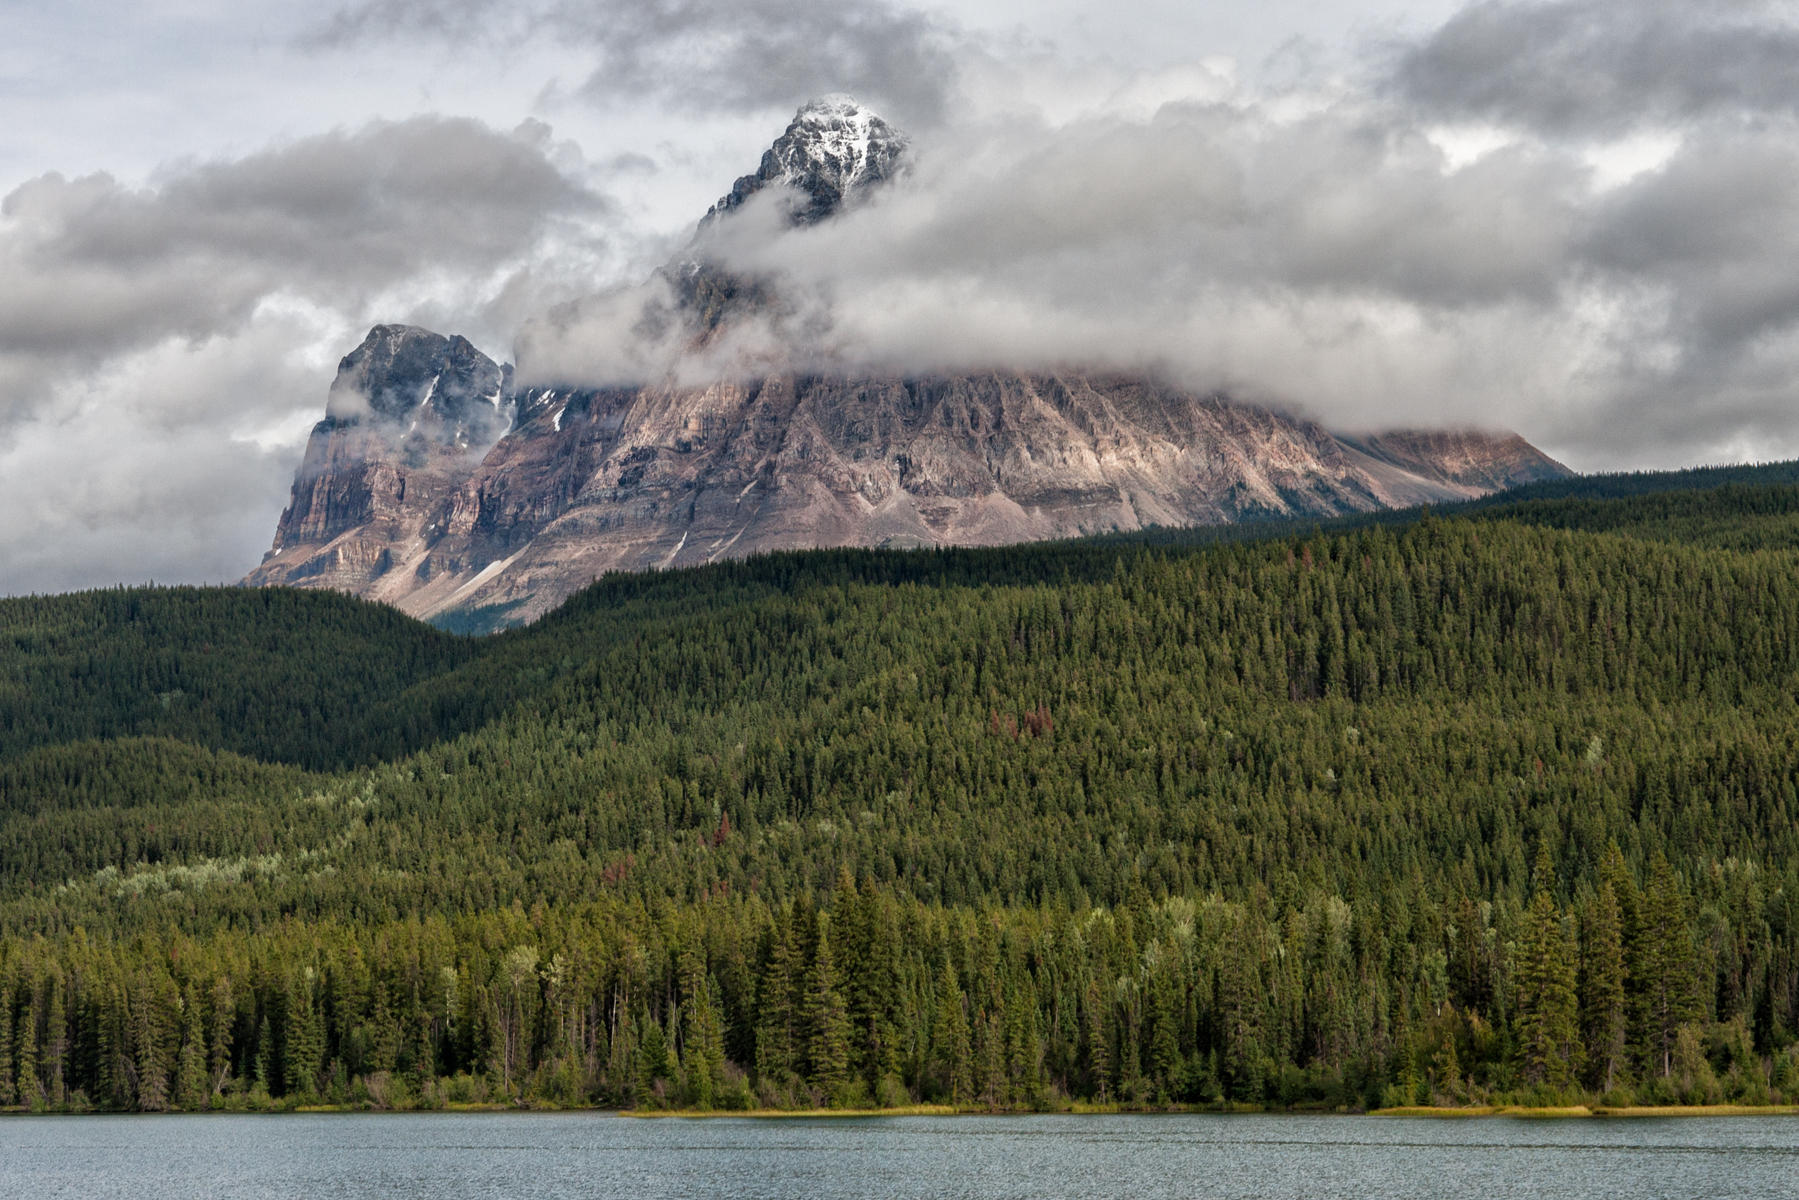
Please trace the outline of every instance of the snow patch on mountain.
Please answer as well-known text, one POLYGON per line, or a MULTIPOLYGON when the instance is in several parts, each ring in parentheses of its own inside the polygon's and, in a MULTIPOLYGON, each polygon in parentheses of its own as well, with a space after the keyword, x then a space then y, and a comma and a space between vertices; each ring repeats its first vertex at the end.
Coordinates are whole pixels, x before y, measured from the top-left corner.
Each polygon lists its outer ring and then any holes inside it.
POLYGON ((786 186, 798 193, 799 202, 790 215, 795 224, 810 224, 829 217, 860 198, 869 189, 901 173, 909 162, 910 139, 875 113, 847 95, 833 94, 816 99, 800 108, 786 130, 765 153, 756 173, 738 178, 732 189, 709 210, 702 226, 735 209, 768 186, 786 186))

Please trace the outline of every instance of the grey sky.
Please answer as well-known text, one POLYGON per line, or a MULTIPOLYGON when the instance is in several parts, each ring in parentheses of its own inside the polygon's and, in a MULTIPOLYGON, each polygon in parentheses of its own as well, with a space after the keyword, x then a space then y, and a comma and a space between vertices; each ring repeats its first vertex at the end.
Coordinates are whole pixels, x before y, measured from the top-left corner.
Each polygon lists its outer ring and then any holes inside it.
POLYGON ((1799 275, 1799 22, 1774 0, 1540 0, 1534 3, 1277 0, 1200 7, 1168 0, 996 0, 924 7, 884 0, 343 0, 339 3, 75 0, 51 7, 0 0, 10 34, 0 56, 0 500, 0 593, 125 582, 236 579, 264 550, 336 362, 375 321, 418 321, 508 356, 521 329, 543 368, 601 377, 642 366, 627 329, 637 285, 813 93, 852 90, 910 129, 920 164, 905 186, 842 223, 734 248, 743 265, 782 272, 828 334, 808 347, 827 363, 895 369, 1060 362, 1153 367, 1350 426, 1475 422, 1513 427, 1574 466, 1591 469, 1799 455, 1799 275), (581 319, 558 335, 538 318, 574 299, 581 319))

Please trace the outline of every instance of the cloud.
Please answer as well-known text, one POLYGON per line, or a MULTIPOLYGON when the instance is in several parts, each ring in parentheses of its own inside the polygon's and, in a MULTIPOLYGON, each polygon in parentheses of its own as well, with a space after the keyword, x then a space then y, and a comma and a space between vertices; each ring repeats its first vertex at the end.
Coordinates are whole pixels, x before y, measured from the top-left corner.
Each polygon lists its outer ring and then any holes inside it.
POLYGON ((340 50, 378 40, 434 37, 454 43, 472 40, 517 44, 543 37, 589 50, 594 64, 578 91, 597 102, 656 100, 667 108, 712 113, 787 106, 811 95, 850 90, 912 122, 935 121, 941 114, 963 53, 973 37, 943 17, 879 0, 844 0, 823 5, 812 0, 555 0, 519 6, 494 0, 364 0, 339 8, 302 36, 300 44, 318 50, 340 50))
POLYGON ((313 137, 231 162, 204 163, 173 170, 154 188, 131 190, 106 174, 72 179, 48 173, 17 188, 0 203, 0 260, 14 285, 0 292, 0 353, 93 357, 166 336, 203 337, 243 322, 263 298, 279 291, 343 309, 360 307, 384 288, 429 272, 475 274, 500 268, 525 250, 560 217, 592 213, 602 202, 554 170, 537 148, 463 119, 419 118, 313 137))
POLYGON ((1585 151, 1542 138, 1505 138, 1472 157, 1446 153, 1429 114, 1362 94, 1294 108, 1279 97, 1166 103, 1148 115, 1134 108, 1061 122, 1012 110, 918 138, 916 169, 864 206, 817 226, 787 230, 778 219, 779 197, 762 196, 714 231, 706 253, 734 273, 774 280, 782 302, 693 357, 679 341, 645 337, 640 297, 618 291, 528 327, 518 346, 524 375, 611 383, 664 371, 683 379, 788 361, 808 370, 891 373, 1068 367, 1157 371, 1187 385, 1304 411, 1337 428, 1462 425, 1511 426, 1586 467, 1696 461, 1740 455, 1747 439, 1776 453, 1799 451, 1789 380, 1799 376, 1799 284, 1785 267, 1798 255, 1799 155, 1781 129, 1752 129, 1675 144, 1663 162, 1620 183, 1595 171, 1585 151))
POLYGON ((237 159, 171 166, 150 187, 130 188, 112 177, 44 175, 14 189, 0 208, 0 499, 10 518, 0 530, 1 591, 155 576, 166 581, 236 578, 257 560, 282 506, 306 427, 318 416, 336 359, 375 321, 456 315, 463 323, 489 312, 505 325, 486 334, 504 345, 520 310, 537 310, 570 285, 559 262, 581 263, 586 232, 609 212, 605 199, 553 167, 545 139, 521 140, 466 120, 420 118, 313 136, 237 159))
MULTIPOLYGON (((1799 37, 1787 9, 1767 0, 1479 3, 1351 76, 1297 77, 1258 91, 1220 63, 1139 71, 1035 45, 1013 54, 901 3, 566 0, 362 0, 332 14, 309 35, 314 50, 385 47, 385 39, 571 48, 580 96, 647 122, 641 139, 599 144, 593 161, 533 120, 510 132, 438 115, 322 133, 239 157, 171 164, 141 187, 104 174, 36 177, 0 201, 0 556, 0 592, 130 579, 235 579, 265 548, 308 428, 321 412, 335 362, 373 322, 408 321, 466 335, 497 356, 514 336, 523 380, 602 384, 798 368, 887 373, 1063 367, 1154 371, 1190 386, 1299 410, 1340 428, 1454 424, 1507 425, 1584 469, 1799 454, 1799 284, 1787 266, 1799 256, 1799 37), (662 231, 697 220, 704 207, 613 205, 591 181, 624 189, 704 169, 759 115, 841 87, 855 90, 915 135, 916 169, 842 218, 789 231, 767 192, 715 229, 708 253, 730 270, 776 281, 781 302, 694 351, 684 330, 650 318, 673 305, 665 280, 636 269, 662 231)), ((705 201, 755 164, 753 155, 720 171, 705 201)))
POLYGON ((1392 82, 1399 95, 1440 116, 1479 119, 1523 126, 1554 136, 1605 137, 1643 127, 1748 114, 1799 115, 1799 29, 1791 5, 1778 0, 1560 0, 1532 3, 1486 0, 1461 11, 1427 39, 1401 53, 1392 82))
POLYGON ((280 428, 285 411, 304 405, 302 423, 316 417, 322 394, 318 378, 329 368, 304 352, 321 334, 341 340, 347 330, 314 314, 266 311, 237 333, 198 341, 172 340, 117 356, 92 374, 36 381, 44 401, 0 438, 0 508, 9 515, 0 526, 0 591, 54 591, 119 582, 227 581, 241 576, 265 548, 298 461, 299 421, 280 428))

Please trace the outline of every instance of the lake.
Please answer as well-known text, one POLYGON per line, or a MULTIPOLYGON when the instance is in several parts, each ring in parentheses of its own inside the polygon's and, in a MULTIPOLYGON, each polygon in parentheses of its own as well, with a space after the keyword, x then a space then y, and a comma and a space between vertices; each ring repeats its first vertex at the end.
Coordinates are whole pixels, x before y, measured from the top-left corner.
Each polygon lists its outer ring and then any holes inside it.
POLYGON ((943 1200, 1010 1197, 1255 1198, 1467 1197, 1471 1200, 1621 1198, 1792 1197, 1799 1192, 1799 1118, 1523 1119, 1434 1119, 1337 1116, 1083 1116, 638 1120, 599 1114, 494 1114, 483 1113, 0 1118, 0 1197, 258 1198, 473 1197, 714 1197, 737 1200, 897 1197, 943 1200))

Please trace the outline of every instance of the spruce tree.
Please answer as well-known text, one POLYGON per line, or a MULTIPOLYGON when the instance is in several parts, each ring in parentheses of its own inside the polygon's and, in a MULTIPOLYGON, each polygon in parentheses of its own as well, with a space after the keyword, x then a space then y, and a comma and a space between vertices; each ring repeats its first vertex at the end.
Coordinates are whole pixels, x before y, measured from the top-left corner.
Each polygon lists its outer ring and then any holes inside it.
POLYGON ((209 1095, 221 1094, 232 1073, 233 1040, 236 1017, 235 998, 229 977, 221 972, 213 981, 209 995, 209 1031, 207 1053, 209 1077, 209 1095))
POLYGON ((786 1083, 795 1073, 799 1022, 792 934, 785 910, 776 912, 775 920, 767 936, 768 944, 756 994, 755 1063, 758 1078, 778 1085, 786 1083))
POLYGON ((1113 1044, 1115 1034, 1110 993, 1096 980, 1090 980, 1084 992, 1082 1003, 1090 1094, 1102 1104, 1110 1101, 1114 1061, 1113 1044))
POLYGON ((1560 1093, 1573 1086, 1581 1058, 1574 960, 1563 931, 1560 915, 1546 886, 1539 886, 1525 916, 1514 968, 1516 999, 1515 1032, 1523 1078, 1560 1093))
POLYGON ((0 966, 0 1108, 10 1107, 17 1103, 17 1068, 15 1052, 15 1002, 12 978, 9 971, 0 966))
POLYGON ((425 1008, 415 986, 410 1011, 409 1075, 415 1094, 422 1097, 436 1078, 435 1050, 431 1015, 425 1008))
POLYGON ((308 965, 289 976, 283 1013, 283 1059, 281 1074, 286 1095, 304 1097, 314 1096, 318 1085, 325 1047, 322 1015, 318 1008, 316 970, 308 965))
POLYGON ((811 1070, 810 1083, 830 1101, 841 1094, 849 1081, 849 1016, 837 980, 837 970, 831 961, 831 934, 824 914, 819 914, 819 938, 806 984, 806 1010, 803 1015, 806 1026, 806 1059, 811 1070))
POLYGON ((642 1012, 639 1021, 640 1033, 636 1049, 636 1092, 640 1100, 656 1095, 658 1083, 671 1080, 674 1072, 667 1035, 661 1024, 646 1007, 642 1012))
POLYGON ((179 1047, 178 998, 172 981, 158 969, 150 968, 139 973, 131 989, 129 1027, 137 1109, 146 1112, 159 1112, 169 1108, 173 1095, 173 1078, 179 1047))
POLYGON ((269 1096, 274 1085, 279 1079, 279 1065, 273 1033, 269 1018, 265 1012, 258 1022, 251 1072, 252 1089, 263 1098, 269 1096))
POLYGON ((1147 985, 1150 1034, 1148 1065, 1151 1082, 1158 1100, 1165 1103, 1173 1099, 1183 1086, 1181 1076, 1183 1064, 1177 1020, 1177 1004, 1171 972, 1159 968, 1151 977, 1147 985))
POLYGON ((682 1049, 683 1072, 693 1104, 700 1109, 712 1108, 723 1087, 724 1050, 722 1020, 714 983, 697 953, 689 951, 682 955, 680 970, 685 1028, 682 1049))
POLYGON ((952 964, 946 957, 940 968, 936 992, 935 1014, 930 1042, 930 1059, 934 1076, 942 1090, 941 1095, 953 1106, 963 1106, 971 1101, 973 1091, 970 1038, 964 995, 952 964))
POLYGON ((208 1106, 211 1091, 207 1065, 207 1048, 202 1008, 197 987, 190 985, 183 998, 182 1013, 182 1035, 177 1064, 173 1099, 176 1106, 189 1111, 198 1111, 208 1106))
POLYGON ((816 948, 806 983, 803 1021, 806 1032, 807 1058, 810 1070, 808 1082, 830 1102, 840 1095, 850 1078, 850 1034, 846 1007, 841 994, 832 958, 830 933, 825 915, 821 913, 818 919, 816 948))
POLYGON ((1628 1025, 1627 1017, 1622 919, 1613 885, 1604 880, 1586 909, 1581 942, 1580 999, 1586 1060, 1592 1085, 1602 1092, 1611 1092, 1625 1064, 1628 1025))
POLYGON ((44 1099, 38 1059, 39 1038, 38 1033, 42 1018, 41 997, 38 989, 27 983, 22 988, 23 994, 15 1040, 16 1092, 18 1104, 35 1110, 43 1105, 44 1099))
POLYGON ((52 973, 47 980, 48 1001, 46 1006, 45 1037, 42 1053, 41 1071, 46 1081, 46 1101, 53 1108, 63 1107, 67 1097, 68 1023, 65 1002, 66 983, 60 973, 52 973))
POLYGON ((1698 1016, 1696 961, 1686 895, 1665 855, 1658 851, 1652 862, 1649 881, 1643 896, 1640 941, 1632 981, 1638 1002, 1639 1052, 1648 1070, 1665 1078, 1671 1073, 1673 1053, 1681 1025, 1698 1016))

